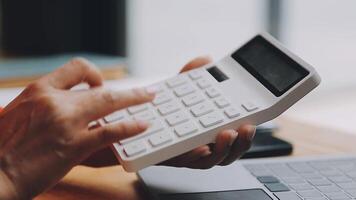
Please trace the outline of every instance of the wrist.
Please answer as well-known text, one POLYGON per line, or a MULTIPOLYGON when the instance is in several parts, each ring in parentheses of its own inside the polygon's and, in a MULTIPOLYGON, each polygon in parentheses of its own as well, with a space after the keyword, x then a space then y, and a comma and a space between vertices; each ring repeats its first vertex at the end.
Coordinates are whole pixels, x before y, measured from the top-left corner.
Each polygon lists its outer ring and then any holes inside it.
POLYGON ((11 200, 15 199, 19 199, 15 188, 12 182, 4 172, 0 169, 0 199, 7 199, 11 200))

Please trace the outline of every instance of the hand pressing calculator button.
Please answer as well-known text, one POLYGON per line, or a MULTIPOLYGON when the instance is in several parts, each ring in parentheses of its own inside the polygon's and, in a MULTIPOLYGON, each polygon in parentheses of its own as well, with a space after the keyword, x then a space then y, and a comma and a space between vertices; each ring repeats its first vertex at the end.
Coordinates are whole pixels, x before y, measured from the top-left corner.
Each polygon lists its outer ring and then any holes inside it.
POLYGON ((256 36, 241 47, 217 62, 208 64, 198 69, 193 69, 147 87, 155 87, 158 91, 155 98, 152 102, 130 107, 114 113, 99 121, 101 123, 114 123, 123 120, 146 120, 152 125, 142 133, 113 144, 114 151, 125 170, 130 171, 136 171, 145 167, 159 163, 192 150, 197 147, 214 141, 218 133, 225 129, 236 128, 247 122, 256 125, 266 122, 278 116, 317 86, 320 82, 320 78, 314 69, 299 58, 291 53, 268 34, 262 34, 256 36))
POLYGON ((152 120, 148 129, 142 133, 126 139, 120 141, 120 144, 127 144, 142 138, 144 138, 150 135, 150 134, 158 132, 163 130, 164 128, 164 126, 162 122, 158 119, 154 120, 152 120))

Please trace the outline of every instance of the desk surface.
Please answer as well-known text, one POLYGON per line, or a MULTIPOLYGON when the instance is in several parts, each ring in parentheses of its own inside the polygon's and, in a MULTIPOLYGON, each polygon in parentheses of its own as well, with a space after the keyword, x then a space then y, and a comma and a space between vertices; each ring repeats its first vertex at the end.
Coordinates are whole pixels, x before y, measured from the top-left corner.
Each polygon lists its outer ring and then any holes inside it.
MULTIPOLYGON (((119 166, 99 168, 94 168, 79 166, 73 169, 59 184, 49 191, 36 198, 38 200, 45 200, 49 199, 53 200, 62 199, 116 199, 135 200, 144 199, 145 194, 142 187, 138 181, 136 175, 132 173, 127 173, 119 166)), ((300 123, 284 118, 278 120, 280 129, 275 135, 289 141, 294 145, 294 151, 292 156, 299 156, 325 154, 352 153, 356 153, 356 136, 340 132, 336 130, 331 130, 327 128, 317 127, 310 125, 300 123)))

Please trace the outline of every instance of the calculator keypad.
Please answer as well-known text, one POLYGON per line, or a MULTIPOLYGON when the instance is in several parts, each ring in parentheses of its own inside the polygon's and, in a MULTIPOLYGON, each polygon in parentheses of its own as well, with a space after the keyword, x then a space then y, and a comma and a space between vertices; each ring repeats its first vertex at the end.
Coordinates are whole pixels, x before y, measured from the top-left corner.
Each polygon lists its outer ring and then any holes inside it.
POLYGON ((179 75, 164 82, 152 85, 147 87, 154 87, 157 92, 155 98, 152 102, 130 107, 126 109, 115 112, 105 117, 104 120, 107 123, 113 123, 131 119, 148 121, 150 125, 148 129, 142 133, 126 139, 118 141, 127 157, 132 157, 140 155, 150 151, 150 149, 160 148, 163 146, 173 143, 177 140, 190 136, 204 130, 204 128, 210 128, 226 121, 233 120, 245 113, 257 110, 259 108, 252 102, 245 102, 238 107, 234 106, 217 88, 212 85, 213 81, 208 78, 206 70, 196 69, 179 75))

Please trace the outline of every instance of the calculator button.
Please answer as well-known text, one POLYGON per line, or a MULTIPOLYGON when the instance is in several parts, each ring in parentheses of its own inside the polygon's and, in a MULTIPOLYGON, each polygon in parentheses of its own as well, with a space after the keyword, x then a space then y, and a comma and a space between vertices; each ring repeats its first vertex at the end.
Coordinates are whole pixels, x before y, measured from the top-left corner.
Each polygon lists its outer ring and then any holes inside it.
POLYGON ((189 107, 198 103, 202 102, 204 100, 203 96, 197 93, 193 93, 191 94, 190 94, 182 98, 182 101, 184 105, 189 107))
POLYGON ((131 142, 139 139, 145 137, 150 134, 161 131, 164 129, 164 125, 163 124, 160 120, 156 119, 157 120, 152 120, 150 123, 150 127, 145 131, 144 132, 129 138, 119 141, 121 145, 122 144, 127 144, 131 142))
POLYGON ((197 84, 199 88, 204 89, 210 86, 211 85, 210 82, 205 79, 201 79, 197 81, 197 84))
POLYGON ((137 155, 146 151, 146 149, 145 145, 142 141, 138 141, 136 142, 135 142, 125 145, 123 148, 127 156, 130 157, 137 155))
POLYGON ((189 119, 187 115, 184 112, 180 111, 181 112, 177 112, 170 115, 166 118, 166 120, 170 126, 174 126, 183 122, 187 121, 189 119))
POLYGON ((158 107, 158 110, 161 115, 165 115, 178 111, 180 109, 178 105, 176 103, 172 102, 168 102, 168 103, 163 104, 158 107))
POLYGON ((196 117, 198 117, 206 114, 213 111, 213 107, 208 103, 201 103, 199 104, 198 104, 192 107, 191 110, 192 114, 196 117))
POLYGON ((136 120, 140 120, 147 121, 152 120, 156 117, 155 116, 152 111, 143 111, 145 112, 141 112, 135 115, 134 114, 134 119, 136 120))
POLYGON ((166 82, 168 86, 168 87, 172 88, 183 84, 186 83, 186 79, 185 76, 181 75, 179 76, 177 76, 166 81, 166 82))
POLYGON ((127 109, 130 114, 134 114, 145 110, 148 109, 148 105, 146 104, 140 104, 142 105, 132 106, 127 109))
POLYGON ((211 98, 214 98, 220 95, 219 91, 216 89, 212 87, 207 89, 205 90, 207 91, 205 91, 207 95, 211 98))
POLYGON ((243 104, 242 103, 242 107, 247 111, 250 112, 255 110, 259 108, 252 102, 247 102, 243 104))
POLYGON ((194 80, 198 79, 202 77, 202 72, 199 70, 191 70, 189 73, 189 77, 193 80, 194 80))
POLYGON ((151 136, 150 137, 148 140, 150 144, 154 147, 157 147, 164 144, 169 142, 172 141, 172 137, 168 134, 164 132, 159 132, 161 133, 157 133, 151 136))
POLYGON ((240 114, 239 110, 233 107, 229 107, 225 109, 224 112, 225 113, 227 117, 232 118, 239 116, 240 114))
POLYGON ((190 85, 189 84, 185 84, 183 85, 182 85, 174 89, 174 92, 177 97, 181 97, 191 93, 194 92, 195 89, 190 85))
POLYGON ((199 120, 202 125, 206 128, 220 123, 223 122, 223 119, 221 115, 215 112, 211 112, 213 113, 209 113, 209 114, 204 116, 199 119, 201 120, 199 120))
POLYGON ((113 113, 112 113, 109 115, 105 117, 104 118, 105 122, 109 123, 117 121, 124 119, 126 115, 125 116, 125 111, 117 111, 113 113))
POLYGON ((167 93, 160 93, 162 94, 158 94, 152 102, 155 105, 159 105, 167 102, 171 100, 173 98, 167 93))
POLYGON ((216 101, 214 101, 217 106, 217 107, 222 108, 223 108, 229 105, 230 104, 225 98, 221 97, 216 99, 214 100, 216 101))
POLYGON ((175 127, 175 129, 174 129, 176 134, 180 137, 187 136, 185 135, 191 134, 197 131, 198 129, 196 125, 192 122, 188 122, 181 124, 175 127))

